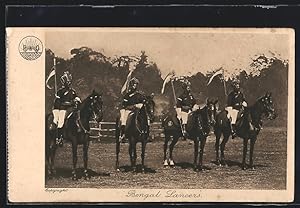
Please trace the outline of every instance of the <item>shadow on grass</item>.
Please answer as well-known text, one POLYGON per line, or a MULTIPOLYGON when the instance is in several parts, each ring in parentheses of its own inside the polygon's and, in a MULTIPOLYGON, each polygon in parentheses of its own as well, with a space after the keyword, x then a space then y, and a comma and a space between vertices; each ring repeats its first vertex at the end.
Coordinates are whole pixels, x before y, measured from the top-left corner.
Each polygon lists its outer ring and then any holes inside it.
MULTIPOLYGON (((56 168, 56 173, 53 177, 57 178, 59 177, 68 178, 72 178, 72 169, 70 168, 56 168)), ((102 172, 96 172, 90 169, 88 169, 88 172, 91 177, 100 176, 110 176, 110 173, 102 172)), ((78 179, 80 179, 84 177, 84 168, 77 168, 76 171, 78 179)))
MULTIPOLYGON (((132 172, 133 170, 133 168, 131 166, 127 165, 125 166, 120 166, 120 171, 123 172, 132 172)), ((144 171, 144 173, 156 173, 156 171, 155 170, 145 166, 144 171)), ((141 165, 137 165, 136 168, 136 173, 142 173, 142 167, 141 165)))
MULTIPOLYGON (((226 160, 225 160, 228 167, 237 167, 242 168, 242 163, 238 161, 226 160)), ((255 164, 254 162, 254 167, 258 168, 261 167, 270 167, 267 165, 255 164)), ((216 165, 218 165, 216 161, 212 161, 210 162, 216 165)), ((246 164, 247 168, 249 168, 249 164, 246 164)))
MULTIPOLYGON (((183 169, 193 169, 194 167, 195 166, 191 163, 185 162, 181 162, 179 163, 175 163, 175 166, 177 166, 183 169)), ((211 170, 211 168, 204 165, 203 167, 202 165, 202 170, 211 170)))

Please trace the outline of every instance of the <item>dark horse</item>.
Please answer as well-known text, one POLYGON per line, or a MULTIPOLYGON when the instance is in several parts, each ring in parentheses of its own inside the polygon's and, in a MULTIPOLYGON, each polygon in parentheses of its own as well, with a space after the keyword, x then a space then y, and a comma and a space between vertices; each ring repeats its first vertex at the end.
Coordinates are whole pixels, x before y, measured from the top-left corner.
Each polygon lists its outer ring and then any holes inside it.
MULTIPOLYGON (((265 115, 268 119, 272 120, 276 118, 276 114, 274 108, 271 93, 266 93, 263 97, 259 98, 254 105, 245 108, 242 116, 237 122, 237 136, 243 139, 243 154, 242 169, 245 170, 246 168, 246 160, 248 140, 250 140, 250 168, 254 170, 253 161, 253 156, 254 146, 262 125, 262 116, 265 115)), ((225 146, 228 141, 231 134, 230 122, 227 116, 227 112, 228 111, 224 110, 217 115, 216 123, 215 128, 216 141, 215 145, 216 153, 216 165, 227 165, 225 159, 224 152, 225 146), (220 138, 223 133, 223 139, 220 146, 220 138), (221 160, 219 154, 219 146, 221 149, 221 160)))
MULTIPOLYGON (((202 170, 203 160, 203 154, 206 141, 208 135, 215 124, 216 112, 216 108, 217 100, 213 101, 214 100, 207 99, 206 105, 202 108, 195 111, 189 116, 187 127, 188 138, 194 141, 194 170, 197 171, 202 170)), ((174 147, 178 141, 179 138, 182 137, 182 133, 179 121, 175 114, 174 116, 167 116, 163 121, 163 125, 165 137, 164 148, 164 165, 165 167, 169 165, 172 167, 175 165, 173 159, 173 155, 172 155, 174 147), (173 138, 169 147, 169 158, 167 158, 167 154, 168 144, 171 139, 171 137, 173 138)))
MULTIPOLYGON (((133 171, 136 171, 136 160, 137 156, 136 149, 136 144, 141 141, 142 147, 142 151, 141 155, 142 163, 142 172, 144 172, 145 168, 144 164, 146 144, 147 144, 149 135, 149 128, 150 130, 149 122, 152 122, 154 118, 154 112, 155 104, 153 100, 153 96, 145 96, 145 100, 141 109, 135 108, 132 114, 128 120, 125 130, 125 138, 127 138, 129 143, 129 153, 131 164, 133 171)), ((120 134, 120 118, 117 118, 116 123, 116 170, 119 171, 119 162, 120 144, 121 142, 119 138, 120 134)))
MULTIPOLYGON (((83 145, 84 176, 86 180, 90 178, 87 167, 88 158, 89 136, 89 130, 90 132, 89 121, 91 120, 95 120, 99 123, 102 119, 103 115, 102 111, 102 107, 103 103, 101 94, 97 93, 95 90, 79 105, 80 115, 80 120, 82 128, 81 132, 77 131, 76 121, 76 117, 75 113, 70 114, 66 120, 63 129, 64 140, 70 141, 72 145, 73 159, 73 164, 72 179, 77 180, 76 168, 77 158, 77 146, 81 144, 83 145)), ((56 126, 53 122, 53 114, 51 113, 46 116, 46 143, 45 148, 46 155, 47 173, 50 178, 55 174, 54 164, 55 154, 57 148, 56 139, 56 126)))

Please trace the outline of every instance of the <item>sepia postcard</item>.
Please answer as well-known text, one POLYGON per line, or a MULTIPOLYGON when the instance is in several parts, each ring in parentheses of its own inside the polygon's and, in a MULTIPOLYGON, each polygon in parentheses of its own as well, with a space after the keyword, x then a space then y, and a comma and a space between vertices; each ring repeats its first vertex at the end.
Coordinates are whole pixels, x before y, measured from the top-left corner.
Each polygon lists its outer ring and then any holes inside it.
POLYGON ((294 198, 295 121, 294 117, 295 85, 295 31, 287 28, 93 28, 7 27, 6 32, 7 71, 8 191, 8 202, 91 202, 95 203, 144 202, 292 202, 294 198))

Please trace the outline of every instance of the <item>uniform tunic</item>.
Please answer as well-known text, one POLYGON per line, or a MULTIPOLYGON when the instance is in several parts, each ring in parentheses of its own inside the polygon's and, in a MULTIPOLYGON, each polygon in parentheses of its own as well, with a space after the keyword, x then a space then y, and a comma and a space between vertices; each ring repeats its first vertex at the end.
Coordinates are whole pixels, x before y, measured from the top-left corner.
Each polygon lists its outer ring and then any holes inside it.
POLYGON ((136 91, 134 92, 129 92, 125 94, 123 99, 122 106, 124 109, 128 109, 127 108, 139 103, 143 103, 145 100, 145 96, 140 92, 136 91))
POLYGON ((72 104, 73 100, 77 97, 77 95, 74 89, 70 88, 62 87, 62 88, 58 90, 57 95, 60 98, 56 98, 54 104, 54 109, 65 110, 66 110, 73 105, 72 104))
POLYGON ((196 103, 196 101, 194 97, 191 93, 184 92, 182 95, 177 98, 177 108, 181 108, 181 111, 188 113, 190 111, 191 111, 193 107, 196 103))
POLYGON ((233 91, 228 95, 227 105, 233 107, 233 109, 240 110, 242 104, 245 100, 244 94, 240 91, 237 92, 233 91))

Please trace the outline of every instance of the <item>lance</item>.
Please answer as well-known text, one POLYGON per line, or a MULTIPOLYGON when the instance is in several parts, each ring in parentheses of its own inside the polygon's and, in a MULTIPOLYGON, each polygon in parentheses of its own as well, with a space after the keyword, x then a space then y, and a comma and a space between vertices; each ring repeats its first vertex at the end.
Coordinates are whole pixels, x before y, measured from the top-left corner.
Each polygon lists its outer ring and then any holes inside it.
POLYGON ((56 59, 54 56, 54 64, 55 76, 54 74, 55 78, 55 96, 57 96, 57 77, 56 73, 57 75, 56 66, 56 59))

